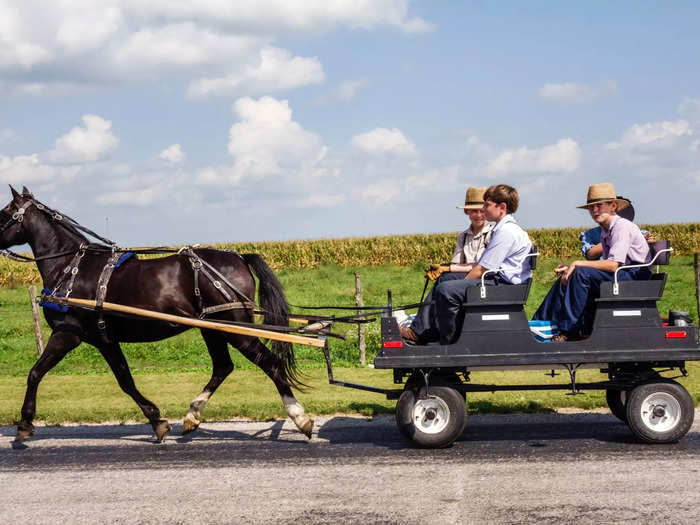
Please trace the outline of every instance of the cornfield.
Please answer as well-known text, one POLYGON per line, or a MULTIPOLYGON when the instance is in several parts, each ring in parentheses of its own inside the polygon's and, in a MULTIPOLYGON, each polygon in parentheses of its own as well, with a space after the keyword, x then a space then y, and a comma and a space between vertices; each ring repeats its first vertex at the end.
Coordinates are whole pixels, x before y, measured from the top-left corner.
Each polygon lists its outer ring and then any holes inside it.
MULTIPOLYGON (((450 259, 457 232, 443 233, 383 236, 379 237, 303 240, 271 242, 237 243, 217 244, 212 247, 232 250, 242 253, 260 253, 274 270, 289 269, 307 269, 330 263, 344 267, 389 265, 408 266, 433 262, 442 262, 450 259)), ((581 230, 577 228, 527 230, 541 255, 546 258, 568 258, 580 256, 578 236, 581 230)), ((676 255, 689 255, 700 252, 700 223, 674 224, 640 225, 640 227, 651 231, 657 239, 669 239, 676 255)), ((42 282, 34 264, 19 263, 0 258, 0 286, 9 287, 42 282)))

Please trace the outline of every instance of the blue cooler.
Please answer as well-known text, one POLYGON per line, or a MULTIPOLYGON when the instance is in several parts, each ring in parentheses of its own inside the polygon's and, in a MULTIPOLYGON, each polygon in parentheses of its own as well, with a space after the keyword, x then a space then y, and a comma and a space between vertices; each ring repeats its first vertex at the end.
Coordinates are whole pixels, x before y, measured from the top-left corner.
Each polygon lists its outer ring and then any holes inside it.
POLYGON ((555 335, 558 333, 558 329, 557 325, 553 325, 550 321, 544 320, 531 320, 529 323, 530 329, 533 334, 535 338, 538 342, 550 342, 553 335, 555 335))

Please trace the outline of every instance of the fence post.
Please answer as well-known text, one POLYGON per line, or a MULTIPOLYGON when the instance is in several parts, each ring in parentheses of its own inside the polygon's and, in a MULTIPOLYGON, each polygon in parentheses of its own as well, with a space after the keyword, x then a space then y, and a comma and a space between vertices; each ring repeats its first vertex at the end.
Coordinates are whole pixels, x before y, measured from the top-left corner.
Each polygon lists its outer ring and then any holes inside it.
MULTIPOLYGON (((364 323, 358 323, 358 343, 360 359, 360 364, 365 365, 366 363, 366 347, 364 329, 364 323)), ((359 308, 364 306, 363 302, 361 280, 360 274, 356 272, 355 275, 355 301, 358 308, 358 313, 360 313, 359 308)))
POLYGON ((41 330, 41 324, 39 314, 39 308, 37 302, 36 303, 37 291, 36 286, 29 286, 29 294, 33 317, 35 338, 37 347, 37 355, 41 356, 44 349, 43 338, 41 330))
POLYGON ((700 323, 700 263, 699 258, 700 260, 700 254, 696 253, 694 255, 694 266, 696 289, 696 293, 697 313, 698 315, 697 322, 700 323))

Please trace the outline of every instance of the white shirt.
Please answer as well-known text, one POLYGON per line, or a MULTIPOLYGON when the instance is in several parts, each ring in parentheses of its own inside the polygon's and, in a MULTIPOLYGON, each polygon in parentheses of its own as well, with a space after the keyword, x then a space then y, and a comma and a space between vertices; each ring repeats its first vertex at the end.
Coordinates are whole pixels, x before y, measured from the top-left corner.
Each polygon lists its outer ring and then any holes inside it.
POLYGON ((531 278, 532 273, 528 256, 531 250, 532 244, 527 233, 518 225, 512 215, 508 214, 494 227, 491 233, 491 239, 486 249, 477 263, 489 270, 501 269, 497 274, 510 284, 520 284, 531 278))

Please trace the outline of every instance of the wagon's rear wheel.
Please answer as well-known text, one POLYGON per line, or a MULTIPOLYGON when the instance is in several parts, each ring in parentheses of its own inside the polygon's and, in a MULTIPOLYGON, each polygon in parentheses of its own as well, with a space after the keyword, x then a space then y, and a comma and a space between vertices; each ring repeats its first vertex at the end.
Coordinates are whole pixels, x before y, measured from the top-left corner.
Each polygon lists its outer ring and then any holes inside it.
POLYGON ((616 390, 608 389, 606 392, 606 401, 613 415, 627 424, 626 402, 629 395, 629 391, 623 390, 616 390))
POLYGON ((633 433, 642 440, 649 443, 666 443, 675 442, 686 434, 692 426, 694 415, 694 404, 692 398, 683 386, 672 380, 645 383, 635 387, 628 396, 626 410, 628 424, 633 433))
POLYGON ((396 417, 397 425, 401 433, 407 438, 420 446, 431 448, 442 448, 451 445, 463 432, 466 424, 467 416, 466 406, 462 394, 452 387, 434 386, 427 389, 424 387, 417 391, 413 389, 404 390, 397 403, 396 410, 396 417))

